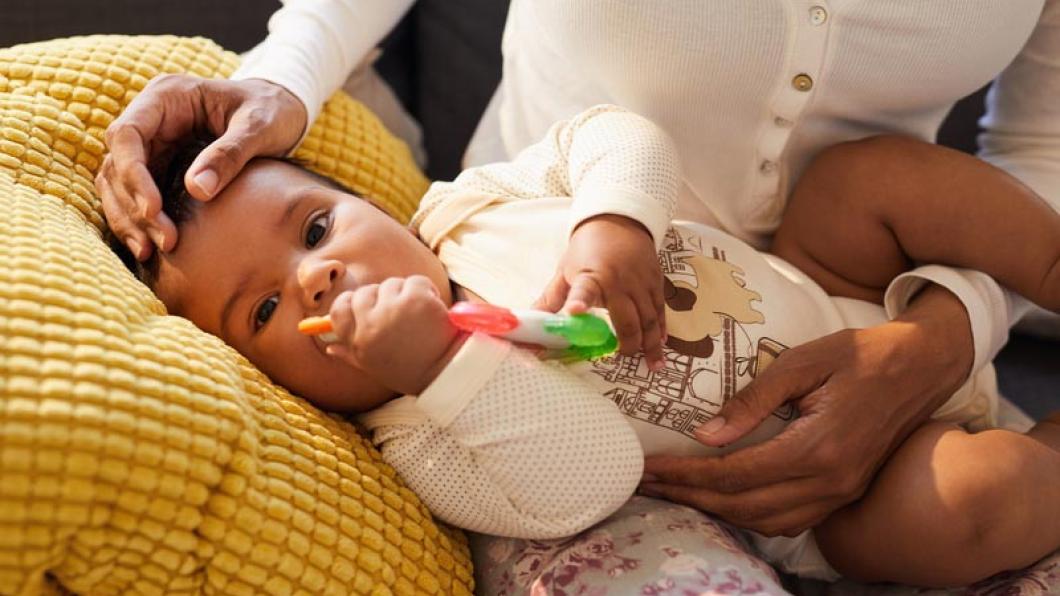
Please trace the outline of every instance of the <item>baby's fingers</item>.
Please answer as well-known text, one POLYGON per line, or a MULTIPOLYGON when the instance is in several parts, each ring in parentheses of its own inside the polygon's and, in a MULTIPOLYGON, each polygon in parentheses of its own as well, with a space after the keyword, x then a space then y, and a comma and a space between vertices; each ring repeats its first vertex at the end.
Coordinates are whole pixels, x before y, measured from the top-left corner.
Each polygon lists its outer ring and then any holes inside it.
POLYGON ((607 305, 616 334, 619 341, 619 347, 621 354, 632 355, 640 351, 642 343, 642 332, 640 319, 637 307, 631 298, 623 294, 609 301, 607 305))
MULTIPOLYGON (((350 342, 355 331, 356 323, 352 303, 354 292, 347 291, 339 294, 333 302, 329 310, 329 315, 331 322, 334 335, 338 338, 338 342, 332 345, 343 345, 350 342)), ((333 353, 329 348, 328 353, 333 353)))
POLYGON ((542 294, 532 306, 532 308, 552 312, 557 312, 563 307, 570 289, 570 287, 565 278, 562 272, 557 272, 547 286, 542 294))
POLYGON ((574 279, 570 284, 570 289, 563 304, 562 311, 573 314, 581 313, 603 302, 604 294, 602 287, 593 274, 583 272, 576 275, 574 279))
POLYGON ((663 367, 663 335, 662 322, 653 300, 646 292, 637 303, 642 340, 642 348, 649 366, 653 370, 657 370, 663 367))

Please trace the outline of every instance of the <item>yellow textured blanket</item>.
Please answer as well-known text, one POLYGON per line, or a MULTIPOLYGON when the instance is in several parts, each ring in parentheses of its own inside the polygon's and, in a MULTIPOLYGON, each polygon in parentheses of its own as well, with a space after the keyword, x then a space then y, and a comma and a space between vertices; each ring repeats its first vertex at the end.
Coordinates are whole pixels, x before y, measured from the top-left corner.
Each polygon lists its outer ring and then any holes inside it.
MULTIPOLYGON (((203 39, 104 36, 52 41, 0 50, 0 593, 32 593, 60 586, 81 593, 208 591, 237 594, 340 593, 468 593, 471 587, 470 564, 463 536, 436 526, 423 506, 348 422, 325 415, 274 385, 233 350, 180 318, 168 317, 154 296, 130 275, 100 239, 104 224, 92 181, 103 156, 103 130, 151 77, 164 71, 223 77, 235 67, 237 58, 203 39)), ((403 144, 391 137, 365 108, 346 97, 336 96, 295 155, 319 171, 384 204, 398 217, 408 217, 426 186, 403 144)))

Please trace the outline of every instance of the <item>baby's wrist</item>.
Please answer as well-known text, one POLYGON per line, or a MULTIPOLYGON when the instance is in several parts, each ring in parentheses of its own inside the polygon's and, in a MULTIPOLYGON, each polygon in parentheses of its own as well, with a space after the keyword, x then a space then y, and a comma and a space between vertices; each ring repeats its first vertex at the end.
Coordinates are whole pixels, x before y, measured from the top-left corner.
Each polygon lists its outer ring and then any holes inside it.
POLYGON ((419 376, 412 389, 406 392, 407 394, 416 395, 420 394, 428 388, 437 378, 445 368, 449 365, 468 337, 468 335, 463 333, 456 333, 446 348, 436 360, 419 376))
POLYGON ((651 234, 647 227, 641 222, 628 216, 615 214, 600 214, 588 218, 579 223, 575 228, 572 235, 578 233, 579 231, 593 227, 600 227, 612 233, 617 230, 621 230, 636 231, 644 234, 651 240, 651 234))

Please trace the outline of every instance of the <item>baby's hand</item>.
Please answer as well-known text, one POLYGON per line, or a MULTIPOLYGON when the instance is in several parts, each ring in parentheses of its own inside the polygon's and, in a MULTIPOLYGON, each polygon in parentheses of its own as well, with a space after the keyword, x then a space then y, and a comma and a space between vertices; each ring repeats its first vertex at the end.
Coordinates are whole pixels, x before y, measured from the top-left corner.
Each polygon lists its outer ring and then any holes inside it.
POLYGON ((446 306, 431 281, 423 276, 412 276, 407 278, 389 278, 379 284, 367 285, 339 295, 332 304, 329 314, 338 341, 328 345, 326 352, 360 369, 388 388, 404 394, 419 394, 432 382, 456 352, 458 332, 449 321, 446 306))
POLYGON ((614 215, 600 215, 584 221, 573 233, 556 274, 534 307, 554 312, 561 310, 572 314, 586 311, 589 307, 604 306, 609 310, 623 354, 631 355, 643 350, 650 368, 657 370, 663 366, 662 346, 665 339, 663 281, 661 269, 651 236, 641 224, 626 217, 614 215))

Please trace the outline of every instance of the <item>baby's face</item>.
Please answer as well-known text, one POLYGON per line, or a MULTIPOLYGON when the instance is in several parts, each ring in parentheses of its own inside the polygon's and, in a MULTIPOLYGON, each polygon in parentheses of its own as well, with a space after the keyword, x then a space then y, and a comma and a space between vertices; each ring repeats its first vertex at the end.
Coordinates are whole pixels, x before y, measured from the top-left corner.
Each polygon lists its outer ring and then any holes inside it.
POLYGON ((296 324, 304 317, 327 314, 332 301, 342 292, 390 278, 422 274, 431 279, 447 303, 451 298, 445 270, 434 254, 407 229, 364 200, 328 187, 295 166, 274 160, 255 160, 213 200, 197 206, 197 213, 181 228, 178 246, 159 263, 156 292, 173 314, 185 317, 238 350, 277 383, 325 408, 342 411, 363 411, 378 406, 393 395, 361 371, 325 353, 323 341, 298 333, 296 324))

